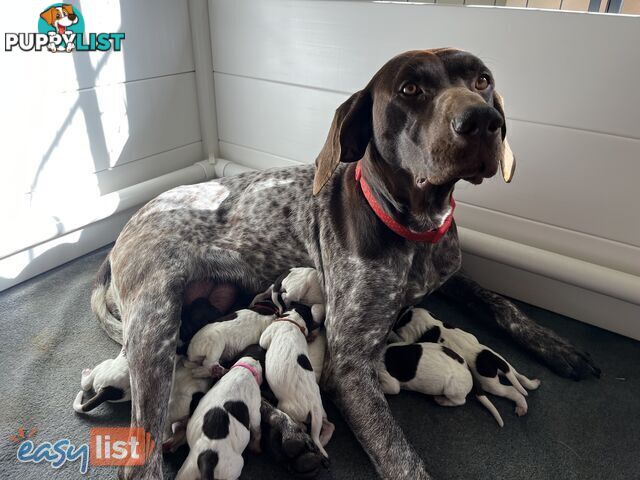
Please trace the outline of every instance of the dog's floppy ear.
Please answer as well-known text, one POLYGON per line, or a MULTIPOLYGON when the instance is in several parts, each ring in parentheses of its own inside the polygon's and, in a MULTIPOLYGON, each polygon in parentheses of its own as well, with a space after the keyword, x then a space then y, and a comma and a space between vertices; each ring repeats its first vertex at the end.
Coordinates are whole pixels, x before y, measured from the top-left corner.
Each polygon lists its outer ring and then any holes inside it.
POLYGON ((56 11, 55 7, 52 7, 44 11, 40 14, 40 16, 47 24, 52 25, 53 25, 54 19, 54 12, 57 12, 56 11))
POLYGON ((506 183, 509 183, 513 177, 515 169, 515 158, 507 139, 506 134, 506 117, 504 111, 504 105, 502 97, 494 89, 493 96, 493 105, 499 112, 503 118, 503 125, 501 130, 503 145, 503 151, 501 152, 500 163, 503 178, 506 183))
POLYGON ((372 99, 368 89, 364 89, 355 93, 336 110, 326 141, 316 160, 316 169, 313 187, 313 194, 317 195, 330 178, 340 162, 353 162, 359 160, 364 154, 372 135, 372 99))
POLYGON ((69 15, 74 14, 73 6, 69 4, 64 4, 60 7, 69 15))

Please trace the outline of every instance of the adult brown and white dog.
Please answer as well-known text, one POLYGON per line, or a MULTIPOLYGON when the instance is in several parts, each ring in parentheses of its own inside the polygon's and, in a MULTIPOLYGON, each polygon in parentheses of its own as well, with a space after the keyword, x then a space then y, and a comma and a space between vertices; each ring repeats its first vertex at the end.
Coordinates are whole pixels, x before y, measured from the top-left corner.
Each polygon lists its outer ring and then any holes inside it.
MULTIPOLYGON (((375 368, 399 311, 440 288, 458 300, 488 308, 494 323, 561 375, 579 379, 599 372, 589 357, 556 334, 530 320, 514 304, 459 274, 461 257, 456 228, 452 218, 454 186, 462 179, 478 185, 501 169, 506 182, 513 176, 514 160, 507 143, 504 108, 491 71, 476 56, 451 48, 405 52, 386 63, 363 89, 355 93, 337 109, 325 144, 315 164, 239 175, 169 190, 139 210, 123 229, 100 272, 91 303, 105 329, 116 339, 121 331, 129 361, 132 386, 132 423, 160 439, 166 419, 181 308, 193 285, 208 285, 203 294, 222 312, 235 295, 265 291, 276 274, 301 265, 318 269, 326 303, 327 356, 321 386, 332 398, 383 478, 420 480, 430 478, 420 455, 413 449, 393 417, 378 382, 375 368), (118 311, 122 322, 111 314, 118 311)), ((272 427, 270 451, 279 449, 291 468, 308 475, 322 464, 322 455, 304 431, 263 400, 262 417, 272 427)), ((145 466, 124 469, 125 478, 162 478, 159 442, 145 466)))

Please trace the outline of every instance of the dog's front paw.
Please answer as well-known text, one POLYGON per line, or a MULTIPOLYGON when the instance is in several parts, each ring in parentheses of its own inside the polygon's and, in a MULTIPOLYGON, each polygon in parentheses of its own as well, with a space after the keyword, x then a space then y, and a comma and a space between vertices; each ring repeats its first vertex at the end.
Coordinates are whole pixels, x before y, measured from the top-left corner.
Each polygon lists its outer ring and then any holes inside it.
POLYGON ((284 464, 292 474, 300 478, 313 478, 317 476, 322 468, 328 468, 328 461, 322 454, 309 435, 302 426, 292 420, 289 416, 271 406, 267 415, 263 415, 262 436, 262 447, 280 463, 284 464))
POLYGON ((49 51, 53 53, 57 52, 57 49, 56 45, 52 44, 49 44, 47 47, 49 51))
POLYGON ((534 351, 542 360, 546 365, 559 375, 576 380, 584 379, 592 375, 599 378, 601 374, 601 370, 597 367, 589 354, 578 349, 550 330, 540 326, 539 341, 534 351))

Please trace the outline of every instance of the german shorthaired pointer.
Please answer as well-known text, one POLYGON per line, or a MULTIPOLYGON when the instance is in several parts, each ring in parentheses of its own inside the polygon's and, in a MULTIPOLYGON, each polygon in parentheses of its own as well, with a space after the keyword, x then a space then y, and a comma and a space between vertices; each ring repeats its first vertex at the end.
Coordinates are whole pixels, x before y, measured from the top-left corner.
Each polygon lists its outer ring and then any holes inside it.
MULTIPOLYGON (((221 313, 233 303, 233 297, 264 291, 278 274, 296 266, 315 267, 320 275, 326 301, 327 358, 321 386, 333 399, 383 478, 416 480, 429 478, 424 464, 395 421, 378 383, 375 367, 385 347, 387 337, 402 307, 413 305, 448 281, 444 292, 474 307, 488 309, 495 323, 561 375, 578 379, 598 372, 590 357, 547 329, 531 321, 509 301, 480 287, 469 278, 459 274, 461 256, 455 224, 452 220, 454 184, 463 179, 477 185, 501 168, 504 179, 510 181, 515 163, 507 143, 504 110, 490 71, 477 57, 465 52, 447 48, 403 53, 382 66, 365 88, 355 93, 337 109, 325 144, 316 160, 316 164, 244 174, 169 190, 140 209, 124 228, 100 271, 92 299, 92 307, 106 331, 116 338, 122 337, 131 369, 132 423, 160 439, 164 430, 183 298, 194 298, 189 289, 195 284, 221 313)), ((292 425, 289 418, 263 401, 262 416, 276 433, 267 437, 280 444, 283 460, 308 473, 314 463, 320 465, 321 456, 302 428, 292 425)), ((124 478, 162 478, 160 441, 146 465, 123 469, 124 478)))

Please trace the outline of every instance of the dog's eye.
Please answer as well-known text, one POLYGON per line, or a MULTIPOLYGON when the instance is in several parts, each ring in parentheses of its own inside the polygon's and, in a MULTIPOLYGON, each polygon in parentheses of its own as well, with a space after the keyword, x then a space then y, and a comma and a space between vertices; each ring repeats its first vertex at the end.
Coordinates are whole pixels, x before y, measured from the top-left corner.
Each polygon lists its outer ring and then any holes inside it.
POLYGON ((58 12, 56 15, 56 19, 60 19, 60 15, 58 12))
POLYGON ((403 94, 407 96, 414 96, 420 93, 420 88, 414 83, 408 83, 403 86, 401 90, 402 94, 403 94))
POLYGON ((485 74, 481 74, 476 81, 476 85, 475 86, 477 90, 485 90, 490 84, 490 79, 489 75, 485 74))

